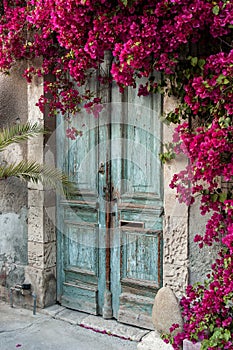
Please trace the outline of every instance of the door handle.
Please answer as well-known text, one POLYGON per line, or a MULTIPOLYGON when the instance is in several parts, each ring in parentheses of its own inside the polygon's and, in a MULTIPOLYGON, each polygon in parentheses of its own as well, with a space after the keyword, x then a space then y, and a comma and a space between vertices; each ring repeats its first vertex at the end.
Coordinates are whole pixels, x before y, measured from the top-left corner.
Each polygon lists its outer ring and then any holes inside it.
POLYGON ((113 193, 114 189, 114 186, 108 185, 103 187, 103 191, 106 195, 107 194, 113 193))
POLYGON ((99 165, 98 173, 102 174, 103 176, 105 173, 105 166, 103 162, 102 161, 99 165))

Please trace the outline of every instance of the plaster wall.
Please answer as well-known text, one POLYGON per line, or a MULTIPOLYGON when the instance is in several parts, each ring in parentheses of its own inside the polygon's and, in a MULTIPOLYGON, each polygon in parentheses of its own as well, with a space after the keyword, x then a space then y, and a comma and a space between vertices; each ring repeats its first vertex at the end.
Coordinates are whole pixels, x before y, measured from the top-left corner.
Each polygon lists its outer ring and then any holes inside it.
POLYGON ((198 243, 194 243, 194 238, 197 233, 202 235, 205 230, 207 220, 209 219, 210 215, 201 216, 199 208, 200 204, 199 200, 195 200, 197 201, 192 205, 190 209, 189 228, 189 267, 190 283, 192 284, 198 282, 203 283, 206 276, 211 270, 211 266, 217 256, 220 249, 220 244, 217 243, 210 247, 205 246, 201 249, 199 248, 198 243))
MULTIPOLYGON (((0 273, 0 298, 6 301, 9 297, 9 289, 16 284, 24 281, 25 267, 27 263, 27 188, 26 184, 15 178, 0 180, 0 273)), ((0 127, 16 123, 27 121, 27 88, 25 80, 21 77, 23 70, 22 65, 12 70, 10 76, 0 75, 0 127)), ((27 149, 26 144, 9 146, 5 151, 0 154, 0 164, 6 164, 9 162, 19 161, 26 157, 27 149)))

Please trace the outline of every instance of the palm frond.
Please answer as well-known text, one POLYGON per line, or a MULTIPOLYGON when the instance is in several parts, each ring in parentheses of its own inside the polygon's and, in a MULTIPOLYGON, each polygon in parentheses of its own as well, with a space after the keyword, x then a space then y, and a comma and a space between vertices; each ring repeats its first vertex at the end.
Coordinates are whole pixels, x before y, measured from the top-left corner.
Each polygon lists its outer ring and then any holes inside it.
POLYGON ((43 165, 33 161, 22 160, 18 164, 14 163, 2 166, 0 166, 0 179, 5 179, 12 176, 17 177, 26 181, 31 181, 35 183, 41 183, 46 186, 51 187, 61 193, 70 194, 74 192, 75 188, 74 183, 69 180, 68 177, 59 170, 55 168, 48 167, 47 165, 43 165))
POLYGON ((44 134, 47 132, 41 126, 36 123, 34 124, 28 123, 24 123, 26 124, 18 124, 0 129, 0 152, 4 150, 7 146, 13 143, 19 143, 35 136, 39 134, 44 134))

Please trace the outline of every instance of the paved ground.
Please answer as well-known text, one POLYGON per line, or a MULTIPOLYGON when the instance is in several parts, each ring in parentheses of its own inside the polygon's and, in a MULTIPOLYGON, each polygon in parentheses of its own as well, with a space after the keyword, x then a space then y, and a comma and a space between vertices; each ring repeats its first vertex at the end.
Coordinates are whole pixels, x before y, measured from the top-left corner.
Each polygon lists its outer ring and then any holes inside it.
POLYGON ((12 308, 7 304, 0 302, 0 350, 13 350, 17 349, 22 350, 137 350, 172 350, 171 346, 164 343, 156 331, 152 332, 134 327, 121 324, 114 320, 104 320, 102 317, 89 315, 84 313, 67 309, 58 305, 55 305, 33 315, 31 311, 18 308, 12 308))
MULTIPOLYGON (((48 314, 38 313, 33 316, 31 311, 23 309, 11 308, 6 304, 0 303, 0 350, 11 350, 15 349, 30 350, 136 350, 138 342, 128 340, 124 340, 116 336, 99 333, 77 325, 72 310, 70 321, 67 310, 60 309, 59 313, 53 308, 45 312, 48 314), (67 322, 54 317, 66 318, 67 322)), ((79 319, 81 313, 77 313, 77 319, 79 319)), ((131 330, 132 338, 137 332, 133 335, 131 330)), ((90 318, 89 325, 91 327, 90 318)))

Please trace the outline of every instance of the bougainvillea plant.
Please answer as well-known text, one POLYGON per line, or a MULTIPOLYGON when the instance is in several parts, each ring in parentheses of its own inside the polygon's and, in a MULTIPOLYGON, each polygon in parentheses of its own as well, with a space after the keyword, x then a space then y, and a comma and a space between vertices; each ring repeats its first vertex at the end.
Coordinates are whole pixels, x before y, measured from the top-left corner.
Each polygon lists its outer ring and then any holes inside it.
MULTIPOLYGON (((86 87, 86 83, 103 62, 105 51, 111 52, 112 58, 110 75, 99 74, 99 85, 103 86, 113 79, 122 91, 129 86, 136 88, 138 78, 144 77, 147 81, 138 87, 138 96, 158 92, 172 94, 179 98, 180 103, 177 108, 166 116, 166 121, 178 124, 174 134, 175 151, 185 153, 189 161, 187 167, 178 174, 174 175, 171 186, 176 189, 179 200, 189 205, 193 203, 197 195, 201 195, 201 211, 203 215, 207 212, 212 212, 204 233, 198 233, 195 239, 201 246, 205 244, 210 245, 215 241, 221 241, 224 247, 215 263, 206 285, 187 288, 187 295, 182 301, 184 321, 184 330, 174 337, 169 336, 174 348, 179 349, 184 338, 195 341, 202 340, 202 349, 233 349, 232 293, 233 265, 231 257, 233 247, 232 216, 233 201, 232 196, 233 161, 233 7, 233 0, 102 0, 98 1, 84 0, 2 0, 0 7, 0 70, 7 73, 18 61, 27 61, 27 66, 24 75, 29 83, 34 76, 44 77, 44 94, 37 103, 42 112, 47 105, 51 116, 60 111, 65 117, 76 116, 82 107, 97 118, 102 108, 101 99, 86 87), (161 72, 162 81, 155 81, 153 75, 154 70, 161 72), (52 74, 53 79, 48 78, 52 74)), ((81 133, 73 127, 67 129, 67 136, 73 139, 81 133)))

